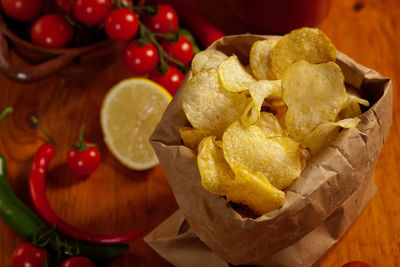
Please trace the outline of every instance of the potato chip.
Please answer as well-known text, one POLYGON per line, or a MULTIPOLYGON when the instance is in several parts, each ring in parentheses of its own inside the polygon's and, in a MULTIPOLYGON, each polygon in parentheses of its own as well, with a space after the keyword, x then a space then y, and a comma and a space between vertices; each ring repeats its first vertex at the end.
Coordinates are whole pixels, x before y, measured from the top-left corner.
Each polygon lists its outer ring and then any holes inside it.
POLYGON ((246 110, 241 119, 242 123, 247 126, 251 125, 257 122, 259 118, 260 110, 265 98, 277 99, 281 97, 281 81, 279 80, 274 81, 264 80, 260 80, 255 82, 247 84, 247 87, 251 96, 253 100, 253 107, 247 107, 246 110))
POLYGON ((276 39, 269 39, 267 40, 262 40, 254 42, 251 48, 250 53, 250 65, 253 75, 259 80, 272 80, 277 79, 269 66, 269 54, 272 48, 274 47, 278 40, 276 39))
POLYGON ((346 100, 351 100, 355 101, 360 104, 367 107, 370 105, 368 100, 362 99, 359 92, 355 89, 353 87, 347 86, 346 89, 346 100))
POLYGON ((214 132, 218 135, 222 135, 222 132, 233 122, 239 119, 242 115, 246 106, 248 105, 249 101, 244 94, 240 94, 228 92, 221 87, 218 80, 218 75, 215 69, 198 72, 185 86, 183 94, 183 109, 187 118, 194 128, 199 129, 210 130, 214 132))
POLYGON ((199 147, 199 152, 197 160, 201 178, 201 183, 205 189, 214 194, 225 196, 230 201, 244 204, 251 208, 254 212, 260 215, 280 207, 283 203, 286 195, 281 191, 273 187, 267 179, 260 173, 255 172, 244 166, 238 165, 234 165, 234 173, 224 158, 222 150, 215 141, 215 136, 210 136, 203 139, 199 147))
POLYGON ((217 70, 219 66, 222 62, 228 58, 229 57, 222 52, 217 50, 205 50, 200 52, 199 52, 193 57, 192 62, 192 67, 191 69, 194 75, 198 73, 199 72, 211 69, 215 69, 217 70))
POLYGON ((299 176, 301 171, 300 152, 299 145, 294 141, 287 137, 266 137, 262 129, 256 125, 252 125, 248 127, 237 121, 227 128, 223 135, 222 144, 225 160, 232 166, 239 164, 248 167, 253 170, 260 172, 270 181, 272 185, 279 189, 283 189, 289 185, 299 176))
POLYGON ((311 63, 322 63, 336 60, 336 49, 329 39, 321 30, 314 28, 303 28, 294 30, 288 34, 284 35, 271 50, 270 53, 269 65, 278 80, 283 76, 286 69, 292 64, 300 60, 305 60, 311 63))
POLYGON ((261 112, 260 114, 260 118, 257 123, 256 125, 261 128, 261 129, 264 133, 266 137, 282 136, 283 132, 279 122, 277 118, 271 113, 267 112, 261 112))
POLYGON ((254 124, 258 121, 259 117, 259 112, 252 101, 250 102, 249 102, 245 109, 243 114, 241 117, 241 121, 244 125, 249 126, 254 124))
POLYGON ((358 92, 354 89, 348 86, 346 94, 346 98, 338 117, 339 120, 349 118, 356 117, 360 115, 361 115, 361 111, 360 104, 367 107, 369 106, 369 102, 366 100, 361 98, 358 92))
POLYGON ((255 213, 259 215, 265 214, 280 207, 284 203, 285 197, 285 193, 282 191, 274 187, 265 177, 262 173, 254 171, 247 167, 237 164, 232 168, 236 178, 231 183, 229 192, 226 193, 227 200, 237 203, 241 203, 247 205, 255 213))
POLYGON ((313 156, 316 154, 323 148, 329 144, 335 139, 339 132, 340 128, 351 128, 356 127, 360 120, 359 118, 349 118, 351 119, 346 119, 336 122, 323 122, 318 125, 309 133, 307 135, 303 142, 302 146, 308 148, 313 156))
POLYGON ((289 136, 301 144, 306 135, 316 126, 322 122, 331 121, 335 120, 344 102, 346 94, 346 90, 344 84, 344 77, 339 66, 335 63, 331 62, 318 64, 312 64, 302 60, 291 65, 287 70, 282 80, 282 98, 288 108, 284 119, 285 129, 289 136))
POLYGON ((280 124, 280 125, 284 125, 284 117, 287 110, 287 107, 285 103, 280 99, 265 99, 263 105, 262 104, 262 109, 267 111, 273 114, 278 120, 280 124))
POLYGON ((210 130, 196 129, 189 127, 182 127, 178 130, 180 130, 181 137, 183 141, 184 145, 188 147, 194 151, 197 151, 197 148, 201 140, 206 137, 215 134, 210 130))
POLYGON ((230 181, 234 179, 234 174, 230 167, 224 159, 222 149, 216 144, 215 140, 216 136, 210 136, 203 139, 199 145, 199 152, 197 157, 197 161, 199 170, 201 177, 201 182, 204 188, 210 192, 219 195, 226 195, 230 189, 229 185, 230 181))
POLYGON ((283 101, 282 99, 265 99, 262 105, 263 107, 267 107, 272 109, 281 108, 282 106, 286 106, 286 105, 283 101))
POLYGON ((256 81, 251 74, 248 73, 243 65, 239 61, 236 55, 233 55, 220 64, 218 71, 219 77, 223 87, 228 91, 233 92, 241 92, 247 90, 247 84, 252 83, 256 81))

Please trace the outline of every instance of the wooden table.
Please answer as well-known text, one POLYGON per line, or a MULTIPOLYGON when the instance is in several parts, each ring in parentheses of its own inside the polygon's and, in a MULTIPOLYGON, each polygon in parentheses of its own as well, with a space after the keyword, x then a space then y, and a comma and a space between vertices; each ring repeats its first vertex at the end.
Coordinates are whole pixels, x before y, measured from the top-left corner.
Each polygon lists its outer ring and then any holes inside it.
MULTIPOLYGON (((20 84, 10 81, 0 74, 0 110, 9 105, 14 107, 15 113, 0 126, 0 149, 7 157, 9 169, 8 178, 18 195, 30 206, 27 184, 27 179, 35 150, 43 143, 40 133, 28 122, 30 115, 36 114, 42 123, 58 142, 58 152, 50 167, 47 188, 47 192, 53 208, 60 216, 73 225, 87 231, 99 233, 114 233, 125 232, 144 227, 151 230, 178 208, 160 165, 146 172, 137 172, 127 169, 116 161, 104 145, 99 122, 99 109, 103 96, 111 86, 120 80, 131 76, 123 67, 117 50, 116 56, 108 62, 97 60, 87 63, 83 73, 80 68, 71 68, 63 74, 32 84, 20 84), (75 142, 81 124, 86 126, 86 139, 99 144, 102 156, 102 164, 95 174, 85 179, 77 178, 69 172, 65 164, 66 144, 75 142)), ((357 61, 391 78, 393 82, 393 125, 376 167, 375 176, 378 192, 364 211, 338 243, 318 262, 316 266, 338 266, 350 260, 363 260, 374 266, 400 266, 400 204, 399 206, 400 182, 397 167, 400 151, 400 126, 398 91, 400 72, 400 2, 396 0, 368 0, 362 1, 334 0, 329 14, 319 27, 331 38, 337 49, 349 55, 357 61)), ((141 240, 133 241, 130 251, 112 262, 109 266, 170 266, 167 262, 160 257, 141 240)), ((11 256, 14 249, 24 241, 0 219, 0 266, 11 266, 11 256)))

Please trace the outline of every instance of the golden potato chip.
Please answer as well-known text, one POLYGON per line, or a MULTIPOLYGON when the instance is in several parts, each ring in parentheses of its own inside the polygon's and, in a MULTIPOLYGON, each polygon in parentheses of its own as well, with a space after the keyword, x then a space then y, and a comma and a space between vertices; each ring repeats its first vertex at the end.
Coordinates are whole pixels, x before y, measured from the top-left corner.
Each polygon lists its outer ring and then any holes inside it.
POLYGON ((206 137, 215 134, 210 130, 196 129, 189 127, 182 127, 178 130, 180 130, 181 137, 183 141, 184 145, 188 147, 194 151, 197 151, 197 148, 201 140, 206 137))
POLYGON ((346 98, 338 117, 339 120, 343 119, 356 117, 360 115, 361 115, 361 111, 360 104, 367 107, 369 106, 369 102, 366 100, 361 98, 358 92, 354 89, 348 86, 346 94, 346 98))
POLYGON ((243 124, 247 126, 251 125, 257 122, 259 118, 260 110, 265 98, 277 99, 281 97, 281 81, 279 80, 272 81, 266 80, 260 80, 255 82, 247 84, 247 87, 251 96, 253 100, 253 107, 247 107, 241 119, 243 124))
POLYGON ((283 132, 279 122, 277 118, 271 113, 267 112, 261 112, 260 114, 260 118, 257 123, 256 125, 261 128, 261 129, 264 133, 266 137, 282 136, 283 132))
POLYGON ((247 83, 251 83, 256 81, 251 74, 248 73, 243 65, 239 61, 236 55, 233 55, 220 64, 218 71, 219 77, 223 87, 228 91, 233 92, 241 92, 247 90, 247 83))
POLYGON ((253 75, 259 80, 272 80, 277 79, 269 66, 269 54, 271 50, 275 45, 278 41, 278 39, 269 39, 267 40, 262 40, 254 42, 251 48, 250 53, 250 65, 253 75))
POLYGON ((265 99, 262 105, 263 107, 267 107, 272 109, 281 108, 282 106, 286 106, 286 105, 283 101, 282 99, 265 99))
POLYGON ((248 127, 237 121, 227 128, 222 137, 222 145, 225 159, 231 167, 237 164, 246 166, 255 171, 261 172, 277 189, 282 189, 291 184, 293 180, 299 176, 301 171, 300 150, 298 143, 287 137, 266 137, 262 129, 256 125, 252 125, 248 127))
POLYGON ((241 117, 241 121, 244 125, 249 126, 254 124, 258 121, 259 117, 259 111, 255 106, 253 102, 249 102, 245 109, 243 114, 241 117))
POLYGON ((255 172, 244 166, 238 165, 234 165, 234 173, 224 158, 222 150, 215 141, 215 136, 210 136, 203 139, 199 146, 199 152, 197 160, 202 184, 205 189, 214 194, 225 196, 230 201, 244 204, 251 208, 257 214, 263 214, 280 207, 283 203, 286 195, 281 191, 273 187, 267 179, 260 173, 255 172))
POLYGON ((344 77, 339 66, 333 62, 314 64, 301 60, 291 65, 287 70, 282 80, 282 98, 288 108, 284 118, 285 130, 291 138, 301 143, 310 131, 321 122, 331 121, 335 120, 344 102, 346 94, 346 90, 344 84, 344 77))
POLYGON ((287 110, 287 107, 285 103, 280 99, 265 99, 263 105, 262 104, 263 109, 273 114, 278 120, 280 124, 280 125, 284 125, 284 117, 287 110))
POLYGON ((229 57, 222 52, 217 50, 205 50, 199 52, 193 57, 192 61, 192 65, 191 71, 192 69, 193 74, 195 74, 201 71, 212 69, 216 69, 217 70, 219 66, 222 62, 228 58, 229 57))
POLYGON ((259 215, 265 214, 282 206, 285 199, 285 193, 282 191, 274 187, 265 177, 262 173, 254 171, 247 167, 237 164, 232 167, 235 177, 230 185, 230 189, 226 194, 227 200, 237 203, 241 203, 247 205, 255 213, 259 215))
POLYGON ((346 119, 336 122, 323 122, 318 125, 309 133, 307 135, 303 142, 302 146, 308 148, 313 156, 316 154, 323 148, 329 144, 335 139, 339 132, 340 128, 351 128, 356 127, 360 120, 359 118, 349 118, 351 119, 346 119))
POLYGON ((359 103, 355 101, 346 101, 342 109, 338 115, 337 119, 341 120, 343 119, 357 117, 362 114, 361 109, 359 103))
POLYGON ((284 35, 271 50, 270 53, 269 65, 278 80, 283 76, 286 69, 292 64, 300 60, 304 60, 310 63, 322 63, 336 60, 336 49, 329 39, 321 30, 314 28, 303 28, 294 30, 288 34, 284 35))
MULTIPOLYGON (((281 126, 283 126, 285 125, 284 121, 285 115, 287 111, 287 107, 284 103, 284 105, 273 107, 270 108, 271 111, 277 119, 279 122, 281 126)), ((287 136, 286 131, 287 130, 283 129, 284 134, 282 135, 287 136)))
POLYGON ((214 132, 218 135, 222 135, 222 132, 233 122, 240 118, 249 102, 246 95, 228 92, 221 87, 218 80, 218 75, 215 69, 204 71, 198 73, 188 81, 184 89, 183 96, 183 109, 186 116, 189 121, 194 128, 199 129, 210 130, 214 132))
POLYGON ((230 166, 228 165, 223 156, 222 149, 216 144, 215 140, 216 136, 210 136, 203 139, 199 145, 199 152, 197 157, 197 161, 199 170, 201 177, 201 182, 204 188, 210 192, 219 195, 225 195, 229 192, 230 188, 230 181, 234 179, 234 174, 232 171, 230 166))
POLYGON ((356 102, 362 105, 367 107, 370 105, 368 100, 362 99, 359 92, 355 89, 351 87, 346 87, 346 101, 349 100, 355 101, 356 102))

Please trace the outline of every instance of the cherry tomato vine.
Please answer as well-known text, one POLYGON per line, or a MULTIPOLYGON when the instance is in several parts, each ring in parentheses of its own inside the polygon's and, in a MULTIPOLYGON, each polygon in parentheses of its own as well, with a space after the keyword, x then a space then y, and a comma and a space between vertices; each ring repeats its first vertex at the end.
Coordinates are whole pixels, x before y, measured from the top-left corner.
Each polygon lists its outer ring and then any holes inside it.
POLYGON ((195 52, 196 45, 190 33, 188 37, 183 36, 183 32, 179 26, 179 19, 176 10, 167 4, 136 4, 131 0, 54 0, 52 8, 46 8, 52 12, 41 15, 45 5, 50 1, 36 0, 17 0, 22 4, 17 8, 13 0, 0 0, 5 14, 12 19, 29 23, 30 33, 29 37, 32 42, 38 45, 50 48, 65 48, 88 43, 90 36, 103 36, 120 41, 129 41, 122 54, 124 64, 129 71, 136 75, 150 75, 164 81, 169 80, 174 82, 164 82, 163 86, 173 94, 176 90, 176 85, 181 83, 195 52), (175 68, 179 69, 181 75, 176 74, 175 68))

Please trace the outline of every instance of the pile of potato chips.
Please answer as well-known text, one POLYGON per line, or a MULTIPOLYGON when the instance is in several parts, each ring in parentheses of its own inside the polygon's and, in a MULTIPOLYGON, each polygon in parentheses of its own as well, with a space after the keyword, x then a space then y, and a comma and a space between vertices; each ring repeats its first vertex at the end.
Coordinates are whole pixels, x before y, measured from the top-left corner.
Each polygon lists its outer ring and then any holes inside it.
POLYGON ((278 39, 261 40, 254 43, 251 48, 248 66, 243 66, 235 55, 228 56, 218 50, 207 50, 199 53, 193 58, 192 67, 193 77, 186 84, 183 94, 183 110, 192 127, 182 127, 180 130, 184 145, 198 152, 197 160, 203 187, 214 194, 226 197, 227 200, 247 206, 258 216, 278 208, 283 204, 285 197, 283 190, 299 177, 309 157, 316 154, 324 147, 330 144, 342 128, 352 128, 358 124, 361 111, 359 103, 368 107, 368 101, 361 99, 355 90, 346 89, 341 69, 336 63, 336 49, 327 36, 316 28, 300 28, 278 39))

